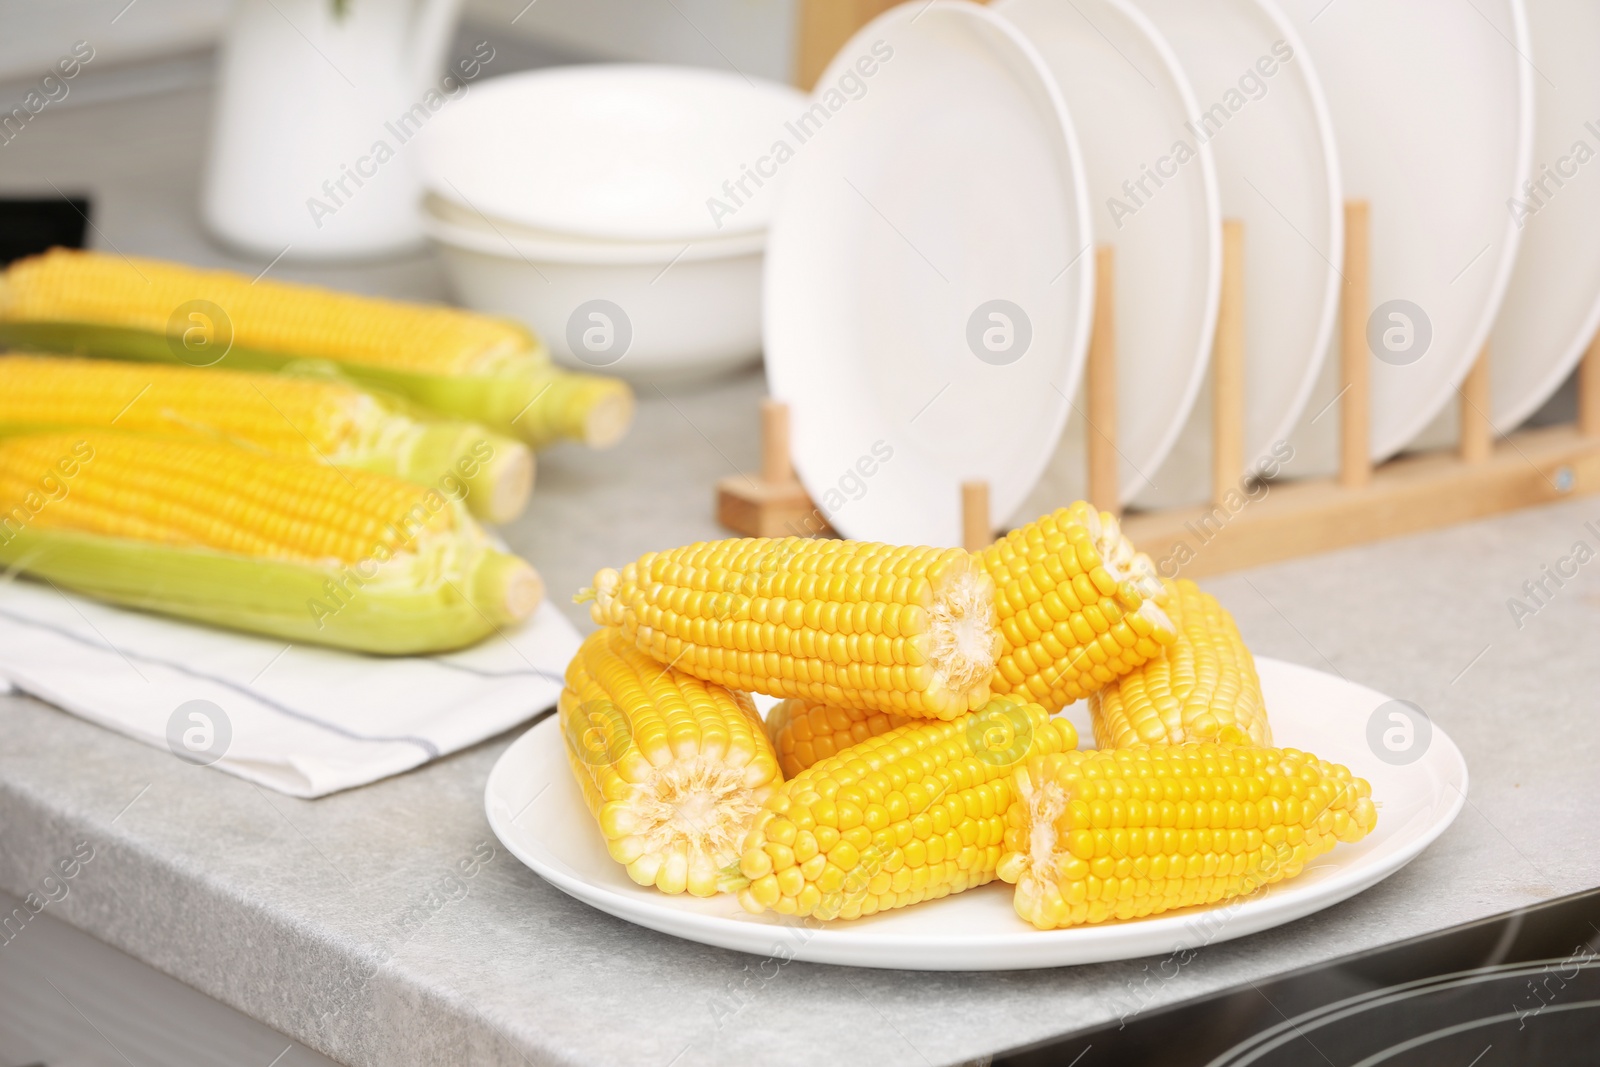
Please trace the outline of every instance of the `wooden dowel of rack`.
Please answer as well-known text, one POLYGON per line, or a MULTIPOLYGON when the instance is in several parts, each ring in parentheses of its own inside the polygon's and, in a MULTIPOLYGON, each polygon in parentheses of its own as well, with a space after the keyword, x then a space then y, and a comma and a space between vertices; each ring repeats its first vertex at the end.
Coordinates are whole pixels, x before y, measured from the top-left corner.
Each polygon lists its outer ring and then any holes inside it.
POLYGON ((1489 349, 1485 344, 1461 388, 1459 455, 1465 463, 1482 463, 1492 455, 1494 434, 1489 412, 1492 404, 1490 374, 1489 349))
POLYGON ((790 454, 790 433, 789 410, 785 403, 768 398, 761 402, 762 466, 761 474, 764 482, 774 485, 789 483, 795 480, 790 454))
POLYGON ((1340 460, 1339 483, 1347 487, 1361 487, 1370 483, 1372 475, 1370 432, 1370 389, 1371 367, 1367 344, 1367 327, 1370 310, 1370 207, 1366 201, 1347 201, 1344 210, 1346 252, 1341 303, 1341 337, 1340 460))
POLYGON ((1225 220, 1223 231, 1221 293, 1213 353, 1213 431, 1212 502, 1221 502, 1228 493, 1237 489, 1245 463, 1245 381, 1244 286, 1244 227, 1240 220, 1225 220))
POLYGON ((760 410, 762 459, 759 472, 743 473, 722 478, 716 483, 715 510, 717 521, 728 529, 745 536, 768 537, 828 535, 832 532, 822 511, 811 500, 797 478, 792 464, 789 409, 783 402, 767 399, 762 402, 760 410))
POLYGON ((962 536, 963 547, 970 552, 977 552, 987 547, 993 541, 993 527, 990 509, 989 482, 982 480, 964 482, 961 486, 962 536))
POLYGON ((1579 433, 1585 437, 1600 437, 1600 333, 1596 334, 1590 345, 1580 366, 1579 377, 1579 433))
POLYGON ((798 13, 795 78, 799 88, 810 90, 835 55, 855 32, 878 15, 896 4, 897 0, 801 0, 798 13))
POLYGON ((1096 291, 1086 373, 1087 413, 1088 499, 1095 507, 1113 514, 1121 514, 1118 457, 1116 442, 1117 408, 1115 305, 1115 255, 1112 246, 1099 246, 1095 253, 1096 291))

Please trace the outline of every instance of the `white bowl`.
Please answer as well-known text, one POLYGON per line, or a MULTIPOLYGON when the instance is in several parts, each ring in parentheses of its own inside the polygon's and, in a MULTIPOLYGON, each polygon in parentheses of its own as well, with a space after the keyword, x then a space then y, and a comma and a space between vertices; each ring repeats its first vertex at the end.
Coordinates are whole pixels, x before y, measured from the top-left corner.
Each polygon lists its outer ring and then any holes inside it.
POLYGON ((488 215, 435 194, 427 194, 424 199, 424 211, 428 216, 454 227, 493 237, 504 248, 507 237, 519 246, 539 248, 539 254, 573 262, 602 263, 669 262, 689 254, 699 259, 744 255, 765 250, 766 230, 732 233, 711 238, 658 240, 627 240, 576 235, 526 225, 505 218, 488 215))
POLYGON ((459 300, 473 309, 521 320, 543 339, 557 362, 574 369, 597 371, 640 382, 676 382, 704 378, 755 362, 761 350, 761 296, 765 233, 706 243, 613 242, 537 236, 488 218, 482 228, 451 221, 425 211, 423 228, 440 252, 459 300))
POLYGON ((553 68, 486 79, 429 124, 419 136, 419 162, 427 190, 493 218, 577 237, 628 241, 697 240, 766 230, 775 189, 782 183, 793 146, 774 154, 776 143, 796 140, 788 128, 808 112, 809 98, 791 87, 729 72, 690 67, 604 64, 553 68))

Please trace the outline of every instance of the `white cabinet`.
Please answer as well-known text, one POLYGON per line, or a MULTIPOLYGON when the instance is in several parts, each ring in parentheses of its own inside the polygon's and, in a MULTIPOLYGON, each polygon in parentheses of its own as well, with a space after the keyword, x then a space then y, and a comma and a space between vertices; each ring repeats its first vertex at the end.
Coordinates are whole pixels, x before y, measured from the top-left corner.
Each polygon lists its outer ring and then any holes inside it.
POLYGON ((13 917, 0 941, 0 1063, 7 1067, 128 1067, 128 1063, 200 1067, 338 1067, 334 1062, 223 1004, 56 919, 45 910, 24 921, 13 916, 13 909, 28 910, 10 897, 0 896, 0 915, 13 917))

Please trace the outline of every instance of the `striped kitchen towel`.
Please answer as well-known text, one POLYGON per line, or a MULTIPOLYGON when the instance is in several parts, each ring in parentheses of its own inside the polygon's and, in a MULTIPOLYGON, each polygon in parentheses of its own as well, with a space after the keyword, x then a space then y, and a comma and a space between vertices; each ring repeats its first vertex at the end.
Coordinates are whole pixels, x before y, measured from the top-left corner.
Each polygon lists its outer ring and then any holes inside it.
POLYGON ((499 734, 552 707, 580 638, 572 624, 547 600, 529 621, 466 650, 433 656, 379 657, 299 645, 202 626, 98 603, 45 585, 21 579, 0 583, 0 677, 23 692, 193 763, 207 764, 294 797, 318 797, 394 775, 499 734))

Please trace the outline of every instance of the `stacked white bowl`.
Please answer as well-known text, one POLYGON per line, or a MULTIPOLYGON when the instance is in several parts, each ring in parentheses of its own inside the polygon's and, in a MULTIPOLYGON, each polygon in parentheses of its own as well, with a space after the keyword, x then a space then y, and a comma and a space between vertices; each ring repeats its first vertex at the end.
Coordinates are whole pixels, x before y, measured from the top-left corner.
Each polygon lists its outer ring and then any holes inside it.
POLYGON ((796 142, 787 129, 808 106, 804 95, 785 86, 706 69, 647 65, 596 65, 553 68, 480 82, 427 126, 419 151, 426 188, 425 229, 443 257, 459 300, 477 310, 514 317, 532 327, 562 364, 650 382, 699 378, 748 364, 760 354, 762 265, 773 196, 789 154, 774 149, 796 142))

